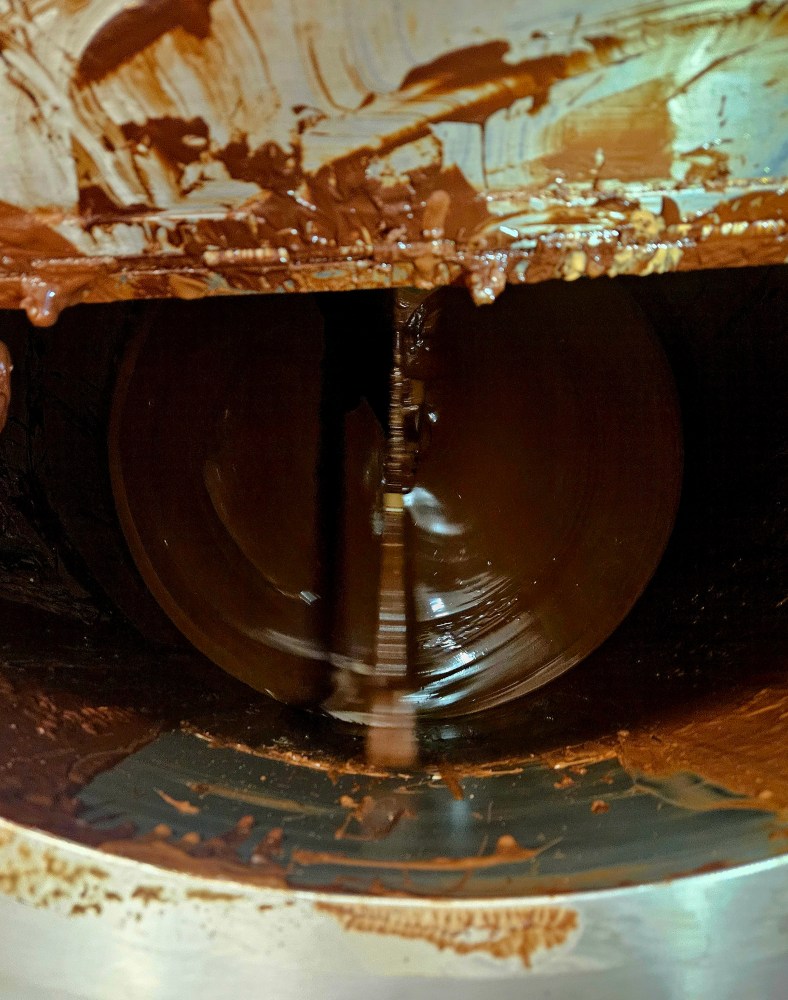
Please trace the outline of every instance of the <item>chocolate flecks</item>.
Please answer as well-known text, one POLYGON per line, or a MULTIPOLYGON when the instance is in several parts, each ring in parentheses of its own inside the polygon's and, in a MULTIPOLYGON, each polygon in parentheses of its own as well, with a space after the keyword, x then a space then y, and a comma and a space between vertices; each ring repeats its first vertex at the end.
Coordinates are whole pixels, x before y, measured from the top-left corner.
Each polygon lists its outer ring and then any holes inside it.
POLYGON ((95 33, 82 53, 77 68, 78 82, 89 83, 98 81, 154 42, 164 34, 178 27, 201 39, 208 37, 211 25, 210 6, 213 0, 139 0, 135 4, 128 6, 109 20, 95 33))

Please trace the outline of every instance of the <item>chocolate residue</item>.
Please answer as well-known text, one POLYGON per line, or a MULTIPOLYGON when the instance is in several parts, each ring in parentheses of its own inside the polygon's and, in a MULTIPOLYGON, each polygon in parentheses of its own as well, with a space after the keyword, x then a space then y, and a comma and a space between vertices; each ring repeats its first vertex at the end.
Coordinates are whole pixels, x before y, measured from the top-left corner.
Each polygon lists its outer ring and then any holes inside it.
POLYGON ((122 205, 115 201, 100 183, 85 182, 80 184, 78 206, 79 212, 87 229, 107 221, 115 221, 121 216, 141 216, 151 208, 143 202, 130 205, 122 205))
POLYGON ((213 0, 136 0, 108 20, 93 36, 83 50, 77 66, 77 75, 80 82, 86 84, 98 81, 151 44, 164 34, 178 27, 200 39, 205 39, 209 34, 211 25, 210 6, 213 0))
POLYGON ((133 838, 103 840, 97 847, 107 853, 186 873, 197 874, 202 877, 242 881, 247 885, 287 888, 284 869, 271 859, 269 834, 253 853, 253 866, 241 862, 237 854, 237 847, 247 839, 251 831, 250 825, 242 819, 236 827, 224 835, 203 841, 196 835, 187 834, 179 839, 173 839, 171 829, 159 826, 146 835, 133 838))
MULTIPOLYGON (((0 774, 0 799, 7 804, 16 800, 34 808, 62 805, 73 818, 70 799, 79 785, 154 738, 160 730, 160 723, 119 705, 86 702, 77 692, 63 691, 47 693, 20 668, 11 681, 4 677, 0 683, 0 717, 3 729, 4 766, 0 774)), ((106 690, 105 699, 112 699, 111 691, 106 690)))
POLYGON ((54 229, 63 219, 63 212, 30 212, 0 200, 0 247, 3 253, 28 261, 30 257, 57 258, 72 257, 78 254, 77 248, 54 229))
POLYGON ((291 853, 291 861, 304 867, 326 865, 364 869, 368 868, 392 871, 451 872, 469 872, 490 869, 533 860, 541 853, 555 846, 555 841, 536 848, 522 848, 510 835, 502 835, 498 840, 493 853, 474 857, 436 857, 423 859, 401 860, 378 858, 353 857, 333 852, 322 852, 296 848, 291 853))
POLYGON ((0 433, 4 429, 7 419, 10 407, 11 397, 11 374, 13 370, 13 365, 10 352, 6 344, 0 341, 0 433))
POLYGON ((788 809, 788 772, 785 765, 785 749, 788 745, 788 686, 784 679, 773 687, 764 687, 755 693, 737 699, 723 708, 719 706, 695 707, 691 714, 679 712, 655 725, 620 736, 618 752, 623 765, 636 777, 641 773, 664 778, 677 772, 693 772, 701 774, 709 781, 745 796, 749 804, 757 807, 783 811, 788 809))
MULTIPOLYGON (((33 286, 45 289, 61 280, 78 289, 77 301, 98 303, 119 299, 170 297, 193 298, 237 292, 323 292, 352 288, 433 287, 466 280, 480 303, 492 302, 506 284, 532 284, 556 278, 662 274, 668 272, 784 263, 788 195, 776 191, 723 201, 721 215, 733 214, 737 221, 717 222, 713 211, 695 221, 657 228, 658 238, 635 224, 637 202, 631 202, 617 223, 609 219, 608 197, 575 211, 557 213, 554 226, 562 234, 568 214, 576 226, 582 219, 594 235, 535 235, 527 249, 490 252, 468 242, 490 218, 488 202, 476 195, 456 168, 429 175, 423 195, 412 194, 425 205, 432 189, 452 190, 452 209, 445 218, 446 234, 442 240, 425 240, 420 233, 424 209, 403 219, 390 192, 382 194, 383 220, 374 210, 355 207, 319 215, 298 205, 295 210, 275 192, 229 219, 175 219, 167 235, 169 245, 178 251, 161 257, 152 245, 149 260, 75 256, 75 250, 35 216, 14 210, 5 218, 0 209, 0 243, 4 242, 12 265, 0 279, 0 306, 18 308, 28 296, 24 282, 31 257, 56 236, 57 253, 47 253, 47 268, 35 271, 33 286), (383 235, 376 244, 363 241, 371 227, 383 235), (747 222, 749 208, 766 216, 747 222)), ((85 225, 109 226, 110 202, 89 200, 85 225)), ((513 240, 491 229, 490 241, 500 244, 513 240)), ((139 205, 129 208, 131 215, 140 215, 139 205)))
POLYGON ((285 194, 297 188, 303 177, 295 155, 285 150, 275 142, 265 142, 254 150, 250 147, 248 135, 240 135, 232 138, 230 142, 216 153, 217 157, 226 167, 231 177, 249 182, 261 183, 263 187, 285 194))
POLYGON ((185 732, 190 732, 211 746, 236 749, 242 752, 324 773, 332 782, 336 782, 340 776, 362 775, 372 778, 385 778, 390 776, 391 771, 385 768, 371 765, 360 751, 357 757, 334 755, 316 748, 314 752, 307 753, 278 746, 273 742, 262 745, 252 745, 228 738, 214 731, 210 732, 203 727, 186 722, 183 728, 185 732))
POLYGON ((143 124, 128 122, 122 123, 121 130, 124 137, 131 143, 154 149, 170 164, 181 169, 188 164, 200 159, 209 142, 209 133, 208 126, 202 118, 196 117, 187 121, 168 117, 149 119, 143 124))
POLYGON ((562 120, 559 136, 550 136, 544 153, 532 167, 533 174, 545 185, 553 178, 559 176, 572 183, 592 176, 596 187, 603 181, 625 177, 631 180, 670 176, 673 157, 674 127, 669 111, 668 99, 670 88, 666 80, 647 81, 621 94, 616 94, 597 100, 592 106, 566 112, 562 120), (606 122, 605 134, 601 134, 600 122, 606 122))
POLYGON ((441 766, 440 776, 443 782, 449 790, 453 798, 457 801, 463 801, 464 795, 461 782, 455 770, 449 765, 445 764, 441 766))
MULTIPOLYGON (((29 209, 29 235, 0 222, 4 270, 0 278, 0 301, 15 306, 29 297, 21 282, 35 277, 51 285, 53 266, 82 270, 85 300, 415 285, 430 288, 465 278, 479 303, 492 301, 506 283, 784 262, 785 196, 778 179, 786 159, 775 141, 762 150, 773 108, 763 67, 777 62, 785 15, 770 5, 686 15, 666 11, 652 17, 590 21, 583 38, 559 17, 557 32, 501 35, 495 18, 481 27, 474 45, 436 12, 436 37, 445 29, 447 51, 428 45, 425 63, 401 66, 399 76, 371 92, 365 44, 347 47, 330 23, 318 55, 302 39, 320 26, 320 10, 307 30, 299 12, 287 55, 269 52, 266 25, 273 8, 222 19, 222 32, 211 36, 211 0, 138 0, 107 19, 76 59, 79 88, 55 69, 50 89, 74 137, 64 156, 60 150, 30 183, 11 174, 8 196, 29 209), (758 106, 761 164, 744 144, 730 78, 733 66, 750 88, 767 96, 758 106), (638 223, 638 212, 651 212, 662 197, 665 212, 650 233, 638 223), (270 81, 267 92, 249 97, 238 80, 270 81), (229 64, 215 87, 206 83, 221 57, 229 64), (172 30, 175 51, 152 43, 172 30), (63 175, 68 199, 46 179, 63 175), (652 57, 658 45, 671 54, 657 66, 652 57), (716 194, 727 212, 709 208, 709 194, 716 194), (767 165, 775 185, 766 191, 763 182, 767 165), (66 247, 58 227, 79 247, 66 247), (741 162, 750 178, 733 176, 741 162), (145 49, 148 58, 128 62, 145 49)), ((48 119, 50 98, 9 75, 30 115, 28 129, 6 139, 23 152, 56 147, 38 124, 48 119)), ((48 32, 34 12, 24 30, 33 63, 47 59, 48 32)), ((372 58, 381 38, 368 38, 372 58)))
POLYGON ((400 86, 400 91, 421 85, 428 90, 438 90, 451 89, 458 76, 462 79, 463 84, 470 85, 476 84, 511 71, 511 65, 504 62, 504 57, 510 52, 511 46, 506 40, 497 40, 466 47, 459 52, 444 53, 429 63, 417 66, 410 70, 400 86))
MULTIPOLYGON (((750 192, 738 197, 723 200, 710 211, 699 216, 696 222, 701 225, 708 224, 719 226, 728 223, 749 225, 757 221, 766 222, 770 221, 778 222, 788 220, 788 193, 783 188, 776 190, 767 190, 760 192, 750 192)), ((736 234, 732 227, 726 230, 721 230, 723 234, 736 234)))
MULTIPOLYGON (((784 813, 788 808, 788 774, 785 768, 784 749, 788 744, 788 685, 784 678, 773 678, 773 685, 763 687, 754 694, 739 695, 735 692, 706 704, 675 707, 660 719, 620 731, 617 735, 579 744, 539 756, 540 760, 561 772, 617 758, 637 782, 648 776, 648 791, 689 808, 758 808, 784 813), (701 775, 713 788, 700 794, 696 778, 679 783, 675 776, 701 775), (727 791, 722 797, 712 794, 714 786, 727 791)), ((567 787, 565 776, 555 787, 567 787)))
POLYGON ((280 862, 283 852, 284 830, 280 827, 274 827, 267 833, 254 850, 251 856, 252 865, 260 863, 261 859, 268 862, 280 862))
POLYGON ((412 816, 411 806, 406 797, 393 795, 380 797, 366 795, 359 804, 354 807, 335 834, 336 840, 348 840, 370 842, 383 840, 390 834, 402 819, 412 816))
POLYGON ((25 310, 31 323, 39 327, 50 327, 56 322, 62 310, 81 301, 86 288, 95 278, 88 270, 45 279, 37 276, 25 276, 22 280, 23 295, 19 306, 25 310))
POLYGON ((180 800, 176 799, 160 789, 156 789, 156 792, 162 800, 175 809, 179 813, 183 815, 192 815, 199 814, 201 810, 199 806, 196 806, 187 800, 180 800))
POLYGON ((324 807, 301 802, 291 799, 275 797, 252 791, 245 791, 214 783, 206 782, 189 782, 187 787, 196 794, 200 796, 212 795, 229 800, 284 812, 294 812, 306 816, 320 816, 330 814, 334 811, 324 807))
POLYGON ((440 950, 449 949, 459 955, 485 953, 497 959, 519 958, 525 968, 530 968, 535 954, 540 951, 558 948, 566 944, 579 929, 579 918, 576 911, 567 907, 551 906, 484 909, 480 908, 443 910, 439 908, 396 906, 375 908, 318 902, 316 906, 319 911, 328 913, 337 918, 345 930, 401 937, 410 940, 424 940, 440 950))

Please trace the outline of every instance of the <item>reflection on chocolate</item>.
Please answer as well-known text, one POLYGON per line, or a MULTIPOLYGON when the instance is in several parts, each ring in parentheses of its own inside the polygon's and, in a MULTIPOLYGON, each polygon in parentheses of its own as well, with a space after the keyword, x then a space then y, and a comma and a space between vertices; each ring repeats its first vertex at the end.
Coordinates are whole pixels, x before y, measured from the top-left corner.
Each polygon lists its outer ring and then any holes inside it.
POLYGON ((463 296, 434 300, 434 328, 412 354, 411 373, 424 381, 430 443, 420 451, 416 487, 407 499, 411 518, 410 546, 415 578, 417 703, 419 709, 445 715, 483 709, 541 685, 585 656, 617 626, 652 573, 669 534, 677 501, 681 464, 677 411, 667 364, 641 317, 622 292, 606 284, 583 285, 571 291, 554 284, 529 294, 508 294, 490 309, 478 310, 463 296))
MULTIPOLYGON (((676 403, 667 362, 626 293, 606 282, 510 291, 489 309, 478 311, 462 291, 433 295, 406 330, 403 371, 420 406, 413 429, 420 442, 413 485, 405 495, 406 596, 410 613, 408 703, 420 713, 451 715, 480 710, 520 695, 566 670, 597 646, 624 617, 656 566, 671 528, 679 492, 681 453, 676 403)), ((372 721, 380 706, 369 705, 369 678, 375 667, 388 404, 385 389, 391 355, 390 329, 381 313, 342 318, 334 306, 301 297, 260 300, 260 329, 235 328, 228 303, 207 303, 195 329, 167 323, 135 339, 116 396, 111 452, 116 499, 129 544, 149 587, 173 620, 203 652, 251 685, 291 704, 323 705, 339 717, 372 721)))

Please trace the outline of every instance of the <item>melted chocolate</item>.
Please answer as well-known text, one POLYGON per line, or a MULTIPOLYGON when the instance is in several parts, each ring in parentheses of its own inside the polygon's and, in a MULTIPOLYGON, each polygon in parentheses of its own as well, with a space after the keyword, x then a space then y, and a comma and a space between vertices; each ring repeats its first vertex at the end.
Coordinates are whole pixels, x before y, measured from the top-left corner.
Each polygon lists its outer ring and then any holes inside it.
MULTIPOLYGON (((669 536, 681 475, 678 421, 669 372, 640 315, 613 285, 579 285, 567 298, 562 287, 508 295, 490 310, 478 313, 465 296, 448 294, 423 308, 404 346, 403 372, 412 386, 422 385, 416 432, 420 441, 412 487, 403 497, 404 536, 398 557, 408 569, 398 574, 413 612, 406 702, 420 711, 441 716, 476 711, 517 696, 559 674, 592 650, 620 621, 649 578, 669 536), (604 337, 596 317, 605 316, 604 337)), ((366 680, 384 660, 400 678, 406 665, 401 650, 393 658, 381 657, 379 585, 401 598, 402 585, 385 577, 385 483, 402 474, 386 463, 386 416, 374 379, 363 365, 350 369, 325 367, 328 356, 320 312, 306 299, 266 302, 262 329, 233 330, 206 309, 197 328, 170 329, 137 338, 117 399, 112 447, 115 487, 125 531, 143 576, 169 615, 194 643, 231 673, 287 702, 324 704, 340 717, 370 720, 366 680)), ((385 343, 385 329, 367 330, 367 340, 385 343)))

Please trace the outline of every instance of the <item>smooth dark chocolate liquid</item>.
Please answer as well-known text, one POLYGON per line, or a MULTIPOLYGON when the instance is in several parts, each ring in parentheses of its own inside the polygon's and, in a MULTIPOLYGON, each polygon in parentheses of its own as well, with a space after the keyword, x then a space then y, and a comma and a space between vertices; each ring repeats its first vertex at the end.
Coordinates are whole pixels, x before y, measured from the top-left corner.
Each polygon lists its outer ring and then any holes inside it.
POLYGON ((258 327, 226 329, 215 307, 201 313, 200 325, 141 333, 130 349, 116 399, 110 450, 116 499, 130 548, 153 594, 190 640, 225 669, 284 702, 323 707, 340 717, 375 722, 369 678, 395 676, 406 711, 448 716, 478 711, 524 694, 581 660, 620 623, 650 577, 671 531, 680 486, 681 448, 677 408, 669 366, 640 313, 617 287, 601 281, 510 290, 489 308, 477 309, 462 291, 439 292, 422 302, 393 339, 391 317, 378 296, 261 298, 258 327), (403 385, 402 428, 393 427, 392 357, 397 353, 403 385), (398 615, 406 619, 406 632, 381 629, 398 615), (405 449, 392 467, 392 440, 405 449))

